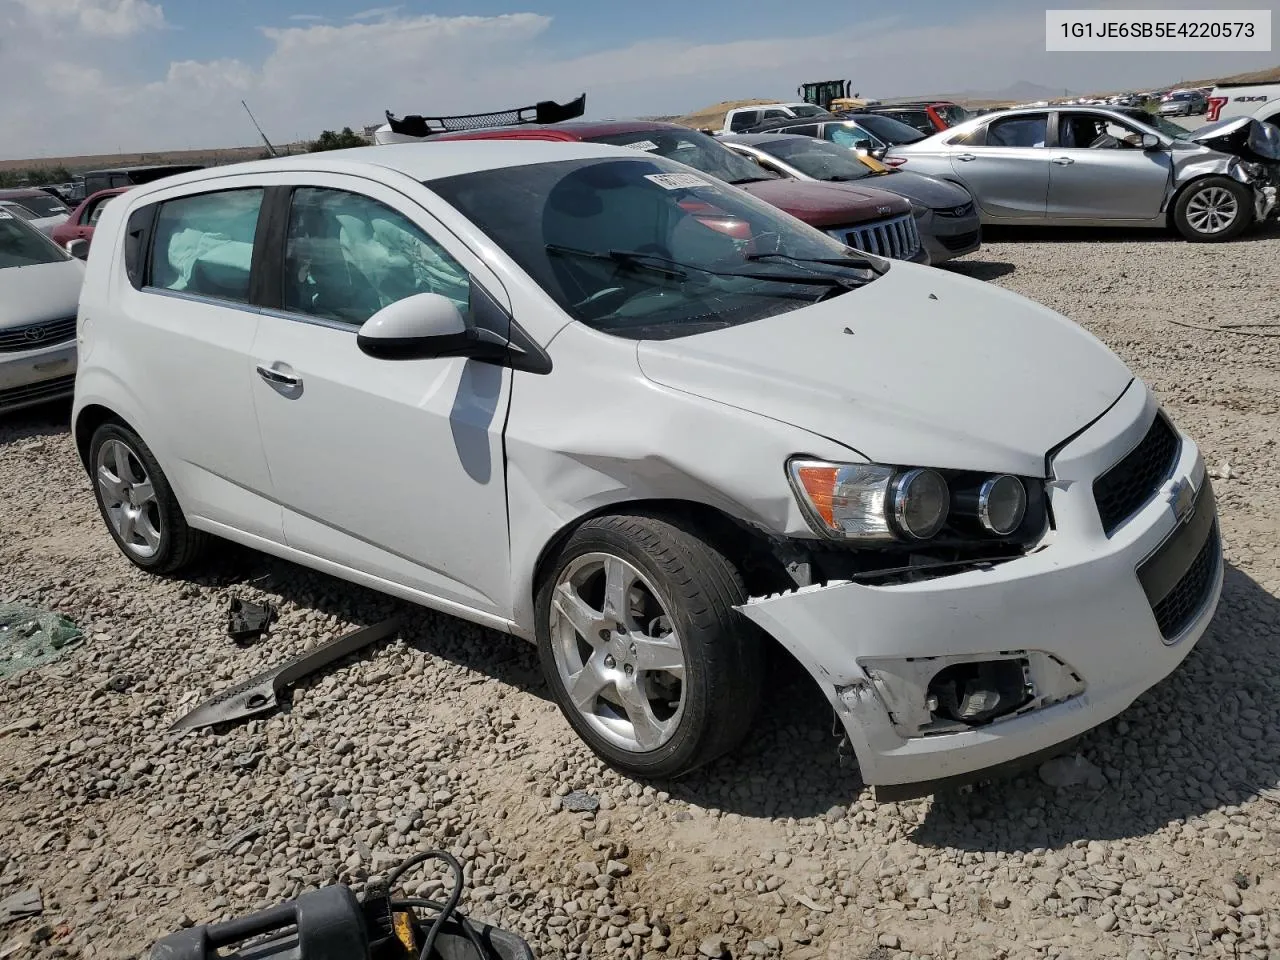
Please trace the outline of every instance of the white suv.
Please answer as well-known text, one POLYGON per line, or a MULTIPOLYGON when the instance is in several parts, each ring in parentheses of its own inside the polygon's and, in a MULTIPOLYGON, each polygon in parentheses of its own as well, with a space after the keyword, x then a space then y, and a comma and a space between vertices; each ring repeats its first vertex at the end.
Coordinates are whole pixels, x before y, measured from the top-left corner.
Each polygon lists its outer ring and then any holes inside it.
POLYGON ((217 168, 138 187, 111 203, 98 227, 80 306, 74 433, 110 533, 131 562, 165 573, 189 565, 211 533, 536 642, 550 686, 575 730, 607 761, 640 776, 676 776, 742 741, 770 685, 764 653, 775 643, 803 663, 841 720, 867 783, 904 786, 977 770, 1056 745, 1116 714, 1179 664, 1208 626, 1223 575, 1213 495, 1199 452, 1119 360, 1078 325, 1009 292, 937 270, 861 254, 750 195, 660 156, 600 145, 485 140, 385 146, 217 168))

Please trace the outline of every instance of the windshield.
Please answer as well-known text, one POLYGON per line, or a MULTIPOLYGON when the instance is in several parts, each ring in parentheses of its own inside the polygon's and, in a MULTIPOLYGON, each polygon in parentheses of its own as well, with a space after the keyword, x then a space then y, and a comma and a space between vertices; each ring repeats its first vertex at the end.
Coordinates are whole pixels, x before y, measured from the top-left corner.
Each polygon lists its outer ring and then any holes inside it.
POLYGON ((17 217, 26 221, 30 221, 36 218, 35 214, 13 201, 5 200, 0 200, 0 210, 12 214, 17 217))
POLYGON ((947 122, 949 126, 954 126, 968 119, 968 112, 963 108, 958 105, 950 105, 936 108, 936 112, 940 113, 947 122))
POLYGON ((794 105, 790 107, 791 112, 797 117, 811 117, 828 115, 829 111, 821 107, 814 105, 794 105))
POLYGON ((7 198, 12 202, 21 205, 39 218, 44 218, 69 214, 68 208, 60 201, 51 195, 43 194, 39 195, 20 196, 7 198))
POLYGON ((1127 118, 1156 130, 1168 137, 1185 141, 1190 140, 1189 131, 1185 128, 1173 122, 1151 113, 1141 110, 1132 111, 1117 111, 1127 118))
POLYGON ((808 176, 825 181, 849 181, 861 179, 878 174, 871 167, 861 161, 855 152, 845 147, 815 139, 798 137, 766 142, 758 145, 760 149, 784 161, 808 176))
POLYGON ((738 184, 776 178, 776 175, 734 152, 706 134, 693 130, 675 130, 663 128, 589 137, 590 142, 631 147, 682 163, 729 183, 738 184))
POLYGON ((654 155, 623 158, 566 160, 482 171, 428 181, 425 185, 461 212, 510 256, 569 316, 603 332, 638 339, 667 339, 745 323, 786 312, 875 278, 867 260, 854 250, 755 198, 663 158, 654 155))
POLYGON ((906 144, 925 139, 926 135, 918 130, 891 117, 881 115, 867 114, 855 116, 857 124, 869 131, 881 140, 891 145, 906 144))
POLYGON ((0 269, 58 262, 69 259, 69 255, 37 230, 5 209, 0 209, 0 269))

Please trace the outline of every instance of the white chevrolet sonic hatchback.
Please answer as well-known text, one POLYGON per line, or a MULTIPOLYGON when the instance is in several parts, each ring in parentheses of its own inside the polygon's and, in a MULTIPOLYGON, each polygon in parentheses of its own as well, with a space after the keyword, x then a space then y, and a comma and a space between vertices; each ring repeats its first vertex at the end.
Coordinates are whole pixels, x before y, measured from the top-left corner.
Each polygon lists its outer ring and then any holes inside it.
POLYGON ((465 141, 370 148, 210 169, 137 188, 111 204, 98 228, 80 306, 74 433, 109 531, 131 562, 160 574, 185 567, 212 534, 537 642, 547 679, 571 725, 600 756, 637 776, 676 776, 726 752, 746 736, 768 682, 763 654, 775 642, 805 666, 839 716, 867 783, 913 790, 1050 748, 1115 715, 1179 664, 1208 626, 1221 590, 1222 562, 1214 500, 1200 454, 1117 357, 1077 325, 1021 297, 964 277, 858 253, 773 207, 670 160, 622 148, 570 143, 465 141))

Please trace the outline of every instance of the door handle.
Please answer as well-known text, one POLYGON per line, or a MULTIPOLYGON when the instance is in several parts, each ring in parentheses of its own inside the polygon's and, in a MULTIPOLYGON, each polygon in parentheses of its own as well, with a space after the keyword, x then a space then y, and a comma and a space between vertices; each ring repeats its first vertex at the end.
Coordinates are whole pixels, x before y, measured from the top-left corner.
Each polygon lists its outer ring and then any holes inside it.
POLYGON ((975 155, 968 153, 960 154, 955 156, 955 159, 963 162, 967 162, 976 159, 975 155))
POLYGON ((1058 165, 1069 165, 1075 162, 1073 158, 1067 157, 1059 157, 1053 159, 1052 162, 1058 165))
POLYGON ((302 381, 300 377, 283 373, 264 364, 258 364, 256 369, 261 378, 270 384, 291 387, 301 386, 302 381))

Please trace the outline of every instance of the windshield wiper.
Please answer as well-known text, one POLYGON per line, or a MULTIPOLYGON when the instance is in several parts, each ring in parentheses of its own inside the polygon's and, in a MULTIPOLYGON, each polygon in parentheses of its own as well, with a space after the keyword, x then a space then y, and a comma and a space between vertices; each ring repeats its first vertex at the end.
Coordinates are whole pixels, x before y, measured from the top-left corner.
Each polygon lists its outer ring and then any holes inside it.
POLYGON ((824 265, 870 270, 880 276, 887 270, 887 266, 881 266, 861 257, 829 258, 815 258, 796 256, 776 252, 774 253, 764 253, 746 254, 745 259, 749 261, 757 261, 773 259, 781 259, 801 263, 812 263, 824 265))
POLYGON ((688 275, 687 269, 702 270, 697 267, 690 268, 685 265, 661 256, 640 251, 629 251, 613 249, 603 252, 580 249, 558 244, 547 244, 545 248, 548 253, 592 259, 616 263, 622 265, 633 266, 686 280, 688 275))
MULTIPOLYGON (((612 262, 658 272, 686 280, 690 271, 715 276, 854 289, 862 283, 853 278, 836 274, 820 272, 789 273, 733 270, 718 270, 703 266, 683 263, 654 253, 614 249, 604 252, 591 251, 555 244, 547 244, 546 249, 551 253, 612 262)), ((776 257, 801 262, 823 263, 832 265, 857 267, 863 265, 878 275, 884 271, 879 271, 869 262, 854 258, 822 260, 791 257, 780 254, 759 254, 746 256, 747 261, 776 257)))
POLYGON ((778 179, 778 176, 753 176, 727 181, 732 185, 740 185, 778 179))

